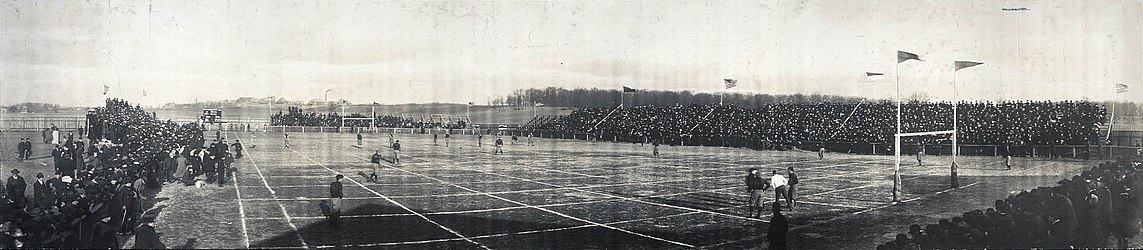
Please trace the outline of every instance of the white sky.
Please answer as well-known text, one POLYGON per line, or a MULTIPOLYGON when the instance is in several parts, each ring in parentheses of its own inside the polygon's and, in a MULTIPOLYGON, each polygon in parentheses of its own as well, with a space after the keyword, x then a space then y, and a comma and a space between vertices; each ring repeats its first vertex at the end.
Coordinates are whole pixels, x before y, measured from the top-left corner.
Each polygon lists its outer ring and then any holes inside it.
POLYGON ((962 99, 1103 99, 1143 100, 1143 0, 1041 1, 970 0, 956 1, 881 0, 877 1, 805 1, 783 0, 726 1, 567 1, 423 2, 247 0, 223 1, 2 1, 0 8, 0 103, 49 102, 70 105, 99 105, 103 84, 111 87, 110 95, 150 105, 271 95, 296 100, 319 99, 331 87, 330 100, 344 98, 357 103, 470 102, 484 103, 490 97, 529 87, 593 87, 618 89, 623 85, 647 89, 720 91, 723 77, 740 79, 736 92, 830 94, 892 98, 896 50, 915 52, 926 61, 900 64, 902 92, 925 91, 937 98, 951 98, 952 60, 976 60, 986 64, 958 72, 962 99), (1128 94, 1114 95, 1112 84, 1120 82, 1133 86, 1128 94), (885 80, 868 80, 863 76, 865 71, 886 72, 885 80), (1031 9, 1018 14, 1000 9, 1021 7, 1031 9))

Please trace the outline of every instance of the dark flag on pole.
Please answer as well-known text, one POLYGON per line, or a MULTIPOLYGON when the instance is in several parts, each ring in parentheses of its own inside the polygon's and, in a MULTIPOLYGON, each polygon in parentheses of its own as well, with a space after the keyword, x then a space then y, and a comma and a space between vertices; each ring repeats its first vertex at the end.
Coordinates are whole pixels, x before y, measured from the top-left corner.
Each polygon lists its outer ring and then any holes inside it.
POLYGON ((1116 93, 1124 93, 1128 92, 1128 85, 1121 83, 1116 83, 1115 86, 1116 93))
POLYGON ((898 62, 900 63, 909 60, 913 60, 924 61, 916 54, 902 51, 898 51, 898 62))
POLYGON ((955 71, 966 68, 972 67, 983 64, 984 63, 979 62, 967 61, 955 61, 955 67, 954 71, 955 71))
POLYGON ((725 83, 725 88, 728 89, 736 87, 737 81, 736 79, 724 79, 725 83))
POLYGON ((105 85, 104 84, 104 88, 103 95, 106 95, 109 89, 109 86, 105 85))
POLYGON ((636 90, 632 88, 626 87, 628 86, 623 86, 623 92, 626 93, 632 93, 636 92, 636 90))
POLYGON ((867 77, 881 76, 885 74, 884 73, 868 72, 866 72, 867 77))

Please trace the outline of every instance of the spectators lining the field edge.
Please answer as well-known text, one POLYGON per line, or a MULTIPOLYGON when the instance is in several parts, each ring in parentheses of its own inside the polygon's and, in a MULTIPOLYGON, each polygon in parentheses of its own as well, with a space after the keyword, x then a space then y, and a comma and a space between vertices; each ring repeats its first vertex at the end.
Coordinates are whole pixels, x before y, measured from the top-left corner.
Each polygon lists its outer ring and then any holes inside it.
MULTIPOLYGON (((122 100, 108 99, 105 107, 98 108, 87 115, 93 126, 89 143, 84 148, 82 142, 61 145, 61 153, 57 156, 56 173, 42 179, 22 178, 37 175, 33 173, 7 178, 3 186, 7 189, 29 184, 35 187, 29 197, 20 192, 5 192, 5 197, 0 202, 0 248, 118 248, 119 243, 115 235, 133 233, 137 227, 150 227, 142 221, 142 200, 139 194, 141 190, 159 187, 164 178, 163 158, 180 145, 202 145, 201 127, 194 124, 180 124, 156 119, 154 113, 149 113, 122 100), (68 166, 74 163, 77 168, 68 166)), ((13 176, 19 175, 13 168, 13 176)))
MULTIPOLYGON (((620 109, 605 119, 612 108, 595 108, 581 109, 559 119, 552 119, 535 127, 538 131, 573 133, 589 133, 608 140, 614 137, 620 141, 639 142, 652 138, 671 143, 687 138, 704 138, 708 140, 737 140, 732 144, 767 149, 785 149, 808 141, 827 142, 892 143, 896 117, 896 104, 888 101, 862 103, 852 116, 856 103, 794 103, 774 104, 753 108, 742 108, 731 105, 641 106, 620 109)), ((1046 102, 961 102, 958 107, 959 143, 982 145, 1084 145, 1097 139, 1099 126, 1104 123, 1106 111, 1101 105, 1084 101, 1046 102)), ((952 130, 952 103, 909 102, 903 105, 902 131, 907 132, 952 130)), ((903 143, 931 143, 946 142, 947 136, 907 137, 903 143)))
MULTIPOLYGON (((343 116, 337 113, 320 114, 313 112, 305 112, 301 109, 296 107, 289 107, 287 113, 280 112, 276 114, 271 115, 271 126, 311 126, 334 127, 368 127, 370 122, 361 120, 346 120, 343 126, 342 121, 343 116)), ((409 119, 390 115, 378 115, 375 119, 376 127, 393 128, 435 128, 458 129, 467 128, 468 124, 464 121, 458 121, 450 123, 444 123, 437 121, 429 121, 409 119)), ((367 115, 353 113, 343 118, 368 118, 367 115)))
POLYGON ((975 210, 950 219, 941 219, 939 223, 923 226, 911 225, 907 234, 897 234, 895 240, 879 245, 876 249, 971 249, 994 248, 1004 249, 1019 248, 1127 248, 1128 239, 1136 236, 1139 232, 1143 215, 1143 195, 1138 191, 1143 189, 1143 157, 1104 163, 1070 179, 1060 180, 1060 186, 1039 188, 1023 192, 995 202, 995 206, 984 211, 975 210))

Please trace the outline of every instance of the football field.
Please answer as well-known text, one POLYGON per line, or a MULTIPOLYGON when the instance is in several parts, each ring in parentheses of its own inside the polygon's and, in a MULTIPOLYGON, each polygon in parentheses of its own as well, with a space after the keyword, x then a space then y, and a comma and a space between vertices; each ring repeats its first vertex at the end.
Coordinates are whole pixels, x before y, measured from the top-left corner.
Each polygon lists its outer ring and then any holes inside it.
MULTIPOLYGON (((402 145, 399 165, 393 163, 387 134, 365 134, 365 141, 358 147, 354 134, 291 133, 288 148, 281 133, 229 133, 225 136, 232 142, 237 135, 247 147, 246 157, 237 161, 236 192, 243 245, 258 248, 317 248, 350 247, 536 249, 599 248, 730 248, 765 247, 770 213, 766 211, 761 219, 746 218, 745 170, 756 166, 766 178, 773 169, 782 173, 792 165, 800 175, 797 207, 783 212, 790 220, 791 244, 797 248, 871 248, 907 228, 910 223, 929 223, 975 209, 982 209, 1013 191, 1048 185, 1090 166, 1094 162, 1016 158, 1014 170, 1004 170, 1003 159, 992 157, 960 157, 960 188, 949 188, 949 157, 924 156, 924 166, 917 166, 915 157, 902 158, 903 203, 892 203, 893 157, 829 153, 821 160, 814 151, 759 151, 736 148, 660 146, 661 158, 651 157, 652 145, 537 138, 531 147, 523 137, 515 145, 505 136, 504 155, 492 155, 494 136, 485 136, 480 148, 474 136, 453 136, 447 147, 442 135, 435 146, 431 135, 396 135, 402 145), (318 205, 329 197, 329 184, 337 174, 343 174, 345 197, 340 227, 329 226, 318 205), (385 157, 377 183, 366 181, 370 168, 369 157, 378 149, 385 157)), ((773 202, 772 188, 766 201, 773 202)))

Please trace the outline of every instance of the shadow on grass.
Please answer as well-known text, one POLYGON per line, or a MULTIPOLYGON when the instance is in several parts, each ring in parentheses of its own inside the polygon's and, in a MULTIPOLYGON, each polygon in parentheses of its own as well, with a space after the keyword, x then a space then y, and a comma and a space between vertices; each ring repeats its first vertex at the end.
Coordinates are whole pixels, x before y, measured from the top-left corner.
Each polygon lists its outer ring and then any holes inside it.
MULTIPOLYGON (((580 222, 556 216, 546 212, 530 209, 465 214, 429 215, 428 218, 463 235, 480 244, 491 248, 528 249, 581 249, 585 248, 660 249, 682 248, 681 246, 637 235, 603 227, 591 226, 569 229, 565 228, 586 225, 580 222), (523 231, 549 230, 544 232, 519 234, 523 231)), ((417 249, 471 249, 480 247, 463 239, 420 217, 409 214, 387 216, 347 218, 343 215, 336 228, 327 220, 293 220, 299 226, 298 233, 287 230, 263 239, 252 239, 251 247, 302 247, 299 235, 309 247, 324 246, 334 246, 350 248, 369 247, 391 247, 417 249)), ((744 227, 693 230, 672 226, 654 230, 627 229, 635 232, 660 238, 693 244, 708 236, 725 236, 716 240, 731 241, 744 234, 764 233, 765 225, 760 229, 744 227)), ((398 207, 375 204, 366 204, 354 208, 341 214, 383 214, 387 211, 402 210, 398 207)), ((629 225, 635 228, 649 228, 645 225, 641 226, 629 225)), ((628 225, 615 225, 624 229, 628 225)))

